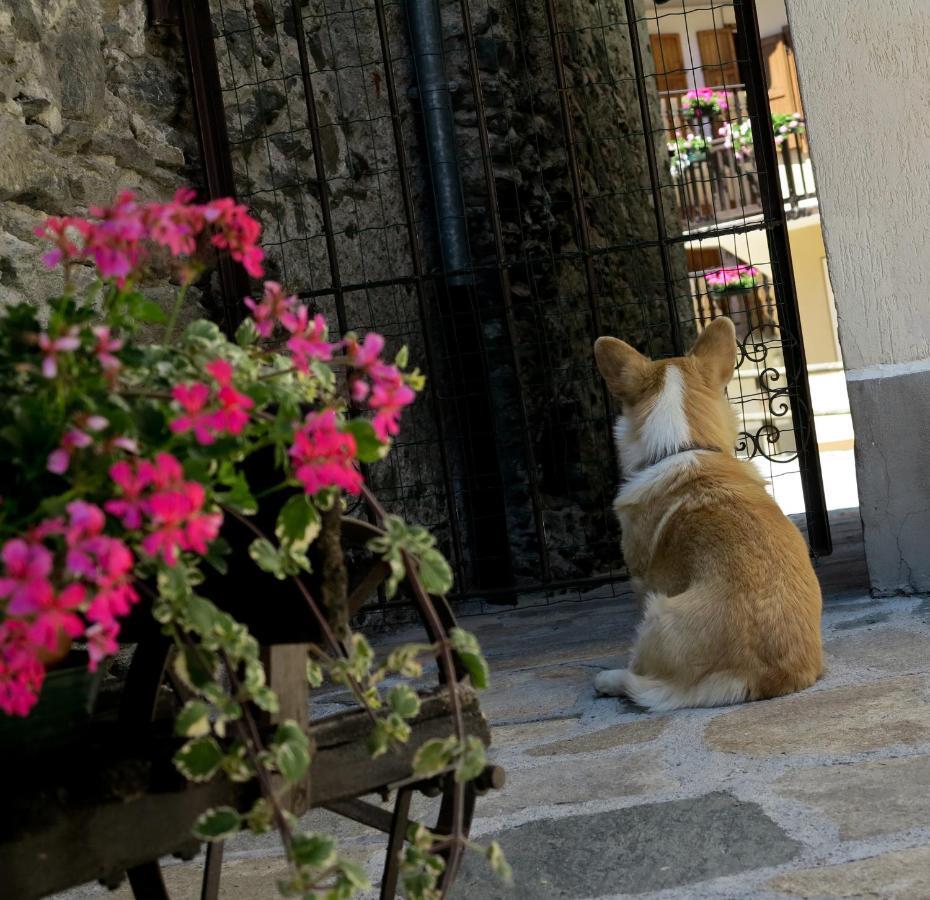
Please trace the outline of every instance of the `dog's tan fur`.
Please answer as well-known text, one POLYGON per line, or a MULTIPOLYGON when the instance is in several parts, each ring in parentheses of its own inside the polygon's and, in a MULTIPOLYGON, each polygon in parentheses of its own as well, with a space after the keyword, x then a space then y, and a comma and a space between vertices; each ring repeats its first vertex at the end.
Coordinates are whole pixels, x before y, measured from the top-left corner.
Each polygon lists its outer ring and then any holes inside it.
POLYGON ((621 523, 624 560, 644 593, 645 611, 629 669, 601 672, 594 685, 601 694, 626 695, 644 707, 663 710, 694 706, 714 706, 783 695, 811 686, 822 673, 820 625, 822 597, 803 538, 770 497, 754 466, 731 455, 736 435, 735 419, 724 392, 736 362, 735 332, 731 320, 720 317, 704 331, 687 357, 653 362, 616 338, 600 338, 594 346, 598 368, 623 410, 616 431, 621 467, 627 477, 614 504, 621 523))

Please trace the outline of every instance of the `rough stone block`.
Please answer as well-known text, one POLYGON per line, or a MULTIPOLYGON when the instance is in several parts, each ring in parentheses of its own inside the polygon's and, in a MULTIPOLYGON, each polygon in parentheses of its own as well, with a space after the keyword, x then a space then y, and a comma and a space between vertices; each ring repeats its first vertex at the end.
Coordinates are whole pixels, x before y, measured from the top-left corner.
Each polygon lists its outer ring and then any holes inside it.
POLYGON ((452 896, 461 900, 554 900, 558 898, 587 898, 661 890, 787 862, 799 852, 800 845, 764 814, 758 804, 741 802, 726 793, 719 792, 692 799, 649 804, 583 816, 533 822, 481 838, 499 840, 515 873, 512 888, 496 883, 483 860, 468 858, 452 896))
POLYGON ((750 704, 711 719, 705 731, 705 742, 709 749, 761 757, 795 754, 804 755, 850 754, 898 745, 914 745, 930 740, 930 705, 921 678, 901 677, 876 682, 803 693, 780 699, 750 704))

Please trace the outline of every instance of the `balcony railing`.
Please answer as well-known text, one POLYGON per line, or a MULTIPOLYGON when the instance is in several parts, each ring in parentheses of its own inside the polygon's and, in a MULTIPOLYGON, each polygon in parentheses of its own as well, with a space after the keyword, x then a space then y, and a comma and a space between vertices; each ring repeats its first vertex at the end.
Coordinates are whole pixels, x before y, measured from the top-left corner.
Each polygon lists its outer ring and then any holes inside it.
MULTIPOLYGON (((688 92, 676 91, 661 95, 660 100, 669 149, 669 172, 683 226, 688 231, 699 231, 711 223, 743 218, 750 219, 761 214, 759 173, 757 169, 745 91, 742 87, 712 88, 719 110, 702 109, 696 114, 688 110, 688 92)), ((779 176, 786 213, 791 218, 818 212, 816 192, 803 123, 799 114, 794 118, 786 117, 773 123, 779 160, 779 176)))

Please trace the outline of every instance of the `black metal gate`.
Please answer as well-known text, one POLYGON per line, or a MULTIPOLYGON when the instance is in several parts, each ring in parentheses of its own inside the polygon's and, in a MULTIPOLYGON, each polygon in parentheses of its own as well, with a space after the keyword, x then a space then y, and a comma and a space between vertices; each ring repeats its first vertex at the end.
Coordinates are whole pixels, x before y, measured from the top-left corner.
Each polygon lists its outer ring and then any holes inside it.
MULTIPOLYGON (((387 504, 436 531, 454 562, 462 595, 509 599, 516 591, 574 589, 623 579, 611 502, 616 488, 609 400, 594 369, 590 346, 599 334, 614 333, 653 355, 679 354, 708 320, 726 312, 737 324, 742 354, 730 396, 744 424, 737 453, 765 461, 771 472, 794 461, 800 469, 812 553, 831 550, 788 239, 788 221, 814 193, 805 180, 803 128, 794 121, 773 133, 754 0, 691 6, 676 0, 481 0, 343 0, 162 0, 153 4, 157 20, 179 22, 186 38, 208 193, 239 196, 262 219, 271 275, 329 316, 339 330, 376 328, 397 346, 404 343, 429 376, 429 395, 407 421, 395 453, 370 473, 387 504), (663 37, 708 10, 724 25, 714 62, 671 65, 652 58, 663 37), (687 93, 680 85, 698 74, 711 91, 687 93)), ((228 266, 220 270, 226 327, 236 324, 249 286, 228 266)))

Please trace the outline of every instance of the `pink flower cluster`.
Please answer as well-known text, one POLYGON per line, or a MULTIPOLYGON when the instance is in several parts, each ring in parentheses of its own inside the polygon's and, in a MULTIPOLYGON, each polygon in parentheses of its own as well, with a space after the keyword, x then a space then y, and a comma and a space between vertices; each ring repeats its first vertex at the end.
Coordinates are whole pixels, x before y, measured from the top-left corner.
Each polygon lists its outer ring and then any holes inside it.
POLYGON ((258 333, 267 338, 272 334, 276 324, 281 324, 290 334, 287 344, 296 369, 307 373, 310 358, 329 362, 337 351, 344 350, 348 363, 353 370, 349 377, 352 399, 357 403, 366 402, 375 413, 372 424, 379 439, 384 442, 398 433, 400 416, 404 408, 414 402, 415 393, 396 366, 383 360, 384 338, 371 332, 361 341, 352 338, 336 343, 329 343, 326 321, 321 314, 310 317, 307 306, 299 305, 296 296, 285 296, 278 282, 266 281, 262 300, 257 302, 248 297, 245 302, 252 312, 258 333))
POLYGON ((203 236, 208 236, 210 245, 226 250, 254 277, 262 276, 263 249, 259 246, 260 224, 248 214, 247 209, 230 198, 223 198, 203 204, 193 203, 195 193, 189 189, 180 189, 169 203, 140 203, 132 191, 120 192, 110 206, 90 207, 90 218, 74 217, 51 217, 36 229, 36 235, 53 241, 56 246, 42 257, 48 266, 87 260, 93 261, 102 277, 115 280, 120 287, 145 264, 153 246, 164 248, 174 257, 195 258, 203 236))
POLYGON ((705 282, 710 290, 720 293, 729 290, 747 290, 757 286, 761 283, 759 270, 752 266, 740 264, 732 267, 723 267, 704 272, 705 282))
POLYGON ((354 436, 339 429, 335 412, 330 409, 322 412, 308 414, 303 425, 295 434, 294 444, 289 450, 296 477, 302 484, 306 493, 312 495, 328 487, 336 486, 352 494, 360 493, 363 481, 361 474, 355 464, 357 448, 354 436))
POLYGON ((682 102, 682 111, 686 118, 699 119, 705 114, 718 115, 724 114, 729 107, 729 95, 727 91, 710 88, 700 88, 687 91, 682 102))
POLYGON ((380 355, 384 346, 384 338, 380 335, 369 332, 361 343, 351 340, 345 342, 346 354, 350 363, 356 371, 351 379, 353 399, 358 403, 367 399, 369 407, 376 412, 371 423, 380 441, 385 441, 398 433, 400 416, 404 408, 413 402, 416 395, 412 388, 404 381, 402 373, 395 365, 384 362, 380 355))
POLYGON ((135 439, 118 435, 103 439, 98 435, 110 426, 109 420, 100 415, 83 415, 76 416, 73 426, 64 432, 60 446, 50 453, 47 459, 47 470, 57 474, 62 474, 68 470, 71 464, 72 457, 76 450, 93 447, 98 453, 111 453, 117 449, 132 453, 137 452, 138 448, 135 439))
POLYGON ((233 368, 225 359, 217 359, 205 365, 207 372, 213 377, 214 387, 202 382, 195 382, 175 385, 171 392, 173 398, 185 413, 170 423, 171 430, 177 433, 193 432, 198 443, 205 445, 213 443, 216 437, 224 434, 239 435, 249 422, 249 411, 255 404, 250 397, 236 390, 232 384, 233 368))
POLYGON ((290 335, 287 343, 295 368, 304 373, 309 372, 309 360, 330 361, 339 345, 329 343, 327 326, 324 316, 317 314, 311 318, 306 306, 300 305, 295 295, 286 296, 280 284, 273 281, 265 281, 262 300, 258 303, 249 297, 244 300, 246 306, 252 311, 256 329, 261 336, 267 338, 271 336, 276 325, 280 324, 290 335))
POLYGON ((67 506, 67 518, 46 519, 24 537, 7 540, 0 552, 4 569, 0 582, 0 599, 6 600, 5 619, 0 622, 0 710, 8 714, 26 715, 35 703, 44 678, 44 661, 61 654, 73 638, 82 636, 87 640, 90 670, 94 671, 102 658, 116 651, 120 619, 126 616, 139 598, 131 583, 135 558, 127 545, 119 539, 104 534, 105 514, 97 505, 75 500, 67 506))
POLYGON ((119 488, 120 496, 104 503, 106 511, 119 518, 126 529, 146 531, 140 546, 149 556, 160 556, 168 566, 175 566, 180 551, 191 551, 202 555, 206 553, 208 543, 217 537, 222 521, 222 513, 204 513, 205 491, 199 482, 185 481, 180 462, 172 454, 160 453, 153 462, 146 460, 116 462, 110 469, 110 476, 119 488))

